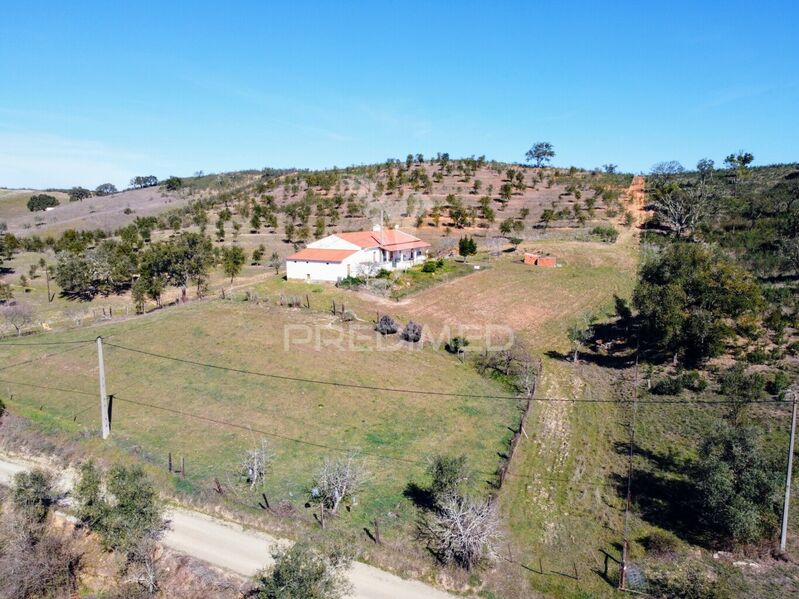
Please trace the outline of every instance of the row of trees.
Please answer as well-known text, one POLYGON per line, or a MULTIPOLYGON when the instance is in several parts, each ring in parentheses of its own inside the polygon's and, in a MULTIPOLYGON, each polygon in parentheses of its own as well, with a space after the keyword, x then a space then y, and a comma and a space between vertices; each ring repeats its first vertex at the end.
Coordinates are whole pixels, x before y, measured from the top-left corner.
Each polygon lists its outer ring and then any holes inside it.
POLYGON ((66 295, 88 299, 99 293, 107 295, 131 288, 135 302, 141 307, 148 297, 161 306, 161 296, 168 286, 181 288, 181 299, 185 301, 189 284, 195 285, 199 297, 206 291, 210 271, 218 264, 231 280, 240 273, 247 259, 246 253, 238 246, 215 248, 207 236, 193 232, 181 232, 167 240, 151 243, 141 248, 139 237, 124 235, 121 240, 108 239, 101 241, 96 247, 77 251, 67 250, 59 252, 54 279, 66 295))

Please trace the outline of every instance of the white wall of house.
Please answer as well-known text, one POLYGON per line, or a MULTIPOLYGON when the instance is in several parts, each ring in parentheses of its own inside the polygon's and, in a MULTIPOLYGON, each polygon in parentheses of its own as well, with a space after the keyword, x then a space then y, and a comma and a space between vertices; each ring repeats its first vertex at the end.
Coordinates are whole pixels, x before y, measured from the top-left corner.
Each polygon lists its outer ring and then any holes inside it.
POLYGON ((348 276, 357 276, 360 274, 358 256, 363 252, 357 252, 341 262, 334 262, 291 260, 286 260, 287 278, 310 281, 324 281, 335 282, 348 276))

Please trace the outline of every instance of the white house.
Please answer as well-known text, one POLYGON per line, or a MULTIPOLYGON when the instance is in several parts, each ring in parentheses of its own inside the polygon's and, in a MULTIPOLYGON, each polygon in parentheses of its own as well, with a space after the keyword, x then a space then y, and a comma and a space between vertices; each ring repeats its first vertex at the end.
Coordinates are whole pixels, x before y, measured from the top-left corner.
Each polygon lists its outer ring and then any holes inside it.
POLYGON ((388 270, 406 269, 425 260, 429 244, 411 235, 396 229, 386 229, 376 225, 372 231, 359 231, 333 234, 308 244, 305 248, 287 257, 286 262, 287 278, 311 281, 337 281, 346 277, 363 275, 368 270, 375 272, 382 268, 388 270))

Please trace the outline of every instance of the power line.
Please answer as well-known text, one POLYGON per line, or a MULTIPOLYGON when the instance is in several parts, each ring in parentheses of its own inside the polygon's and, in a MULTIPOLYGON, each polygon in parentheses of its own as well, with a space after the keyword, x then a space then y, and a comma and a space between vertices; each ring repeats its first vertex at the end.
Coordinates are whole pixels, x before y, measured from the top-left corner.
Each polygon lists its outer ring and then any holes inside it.
POLYGON ((70 345, 76 344, 95 343, 94 339, 89 340, 62 341, 44 342, 35 342, 31 343, 27 342, 23 343, 18 342, 14 343, 6 342, 0 342, 0 347, 30 346, 47 346, 70 345))
MULTIPOLYGON (((380 392, 415 395, 457 397, 471 399, 505 400, 519 402, 527 399, 508 395, 488 395, 402 388, 386 387, 349 383, 320 379, 314 379, 243 369, 208 363, 153 352, 124 346, 108 342, 107 346, 122 350, 147 356, 195 366, 220 370, 246 375, 270 378, 280 380, 380 392)), ((657 405, 702 404, 717 404, 721 405, 742 403, 734 400, 713 400, 697 399, 685 400, 651 399, 646 401, 639 401, 638 405, 649 404, 657 405)), ((545 397, 533 397, 530 401, 547 402, 609 404, 630 404, 633 400, 615 399, 576 399, 545 397)), ((758 404, 783 403, 783 400, 774 398, 766 400, 751 400, 744 403, 758 404)))
POLYGON ((0 379, 0 383, 24 386, 46 390, 90 396, 94 397, 96 394, 93 392, 88 392, 80 390, 41 385, 4 379, 0 379))
POLYGON ((83 347, 82 345, 71 345, 65 350, 58 352, 53 352, 12 364, 0 367, 0 371, 3 371, 35 362, 44 359, 65 354, 71 351, 74 351, 83 347))

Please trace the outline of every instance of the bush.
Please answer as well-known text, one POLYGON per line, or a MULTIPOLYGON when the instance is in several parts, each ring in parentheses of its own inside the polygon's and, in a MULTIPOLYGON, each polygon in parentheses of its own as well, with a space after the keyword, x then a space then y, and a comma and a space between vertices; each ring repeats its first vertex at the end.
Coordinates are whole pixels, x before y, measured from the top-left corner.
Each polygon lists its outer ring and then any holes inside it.
POLYGON ((341 315, 341 320, 344 322, 350 322, 356 320, 356 316, 355 313, 349 310, 345 310, 341 315))
POLYGON ((455 354, 461 353, 465 347, 469 345, 469 340, 464 337, 456 336, 451 339, 445 345, 445 349, 449 352, 455 354))
POLYGON ((656 395, 678 395, 684 389, 683 379, 680 375, 673 377, 667 377, 656 382, 651 388, 651 392, 656 395))
MULTIPOLYGON (((767 382, 766 387, 767 392, 772 395, 777 396, 781 399, 784 398, 784 393, 790 385, 790 379, 786 373, 782 371, 776 371, 772 379, 767 382)), ((0 409, 0 415, 3 413, 0 409)))
POLYGON ((326 556, 314 550, 305 541, 300 541, 288 548, 277 548, 272 555, 275 562, 272 568, 257 575, 256 580, 257 587, 253 595, 259 599, 289 599, 294 597, 308 599, 340 599, 352 590, 345 575, 352 562, 352 556, 347 550, 335 549, 326 556))
POLYGON ((365 279, 361 277, 353 276, 348 276, 338 281, 337 286, 347 288, 357 287, 365 284, 365 279))
POLYGON ((422 325, 418 324, 413 321, 409 321, 403 330, 401 337, 405 340, 411 342, 420 342, 422 335, 422 325))
POLYGON ((382 315, 376 325, 375 330, 384 335, 393 334, 397 332, 398 326, 395 320, 391 316, 387 315, 382 315))
POLYGON ((701 563, 679 564, 659 564, 646 568, 645 575, 647 583, 646 593, 650 596, 668 599, 727 599, 732 596, 720 581, 716 572, 710 571, 701 563))
POLYGON ((376 277, 376 278, 381 279, 386 279, 390 278, 392 273, 388 270, 384 268, 381 268, 378 273, 376 277))
POLYGON ((680 377, 683 387, 695 392, 702 392, 706 390, 708 386, 707 380, 701 376, 697 371, 690 371, 685 373, 680 377))
POLYGON ((618 230, 614 227, 609 225, 600 225, 593 228, 589 233, 594 236, 599 237, 601 241, 609 243, 614 243, 617 239, 619 234, 618 230))
POLYGON ((763 364, 767 362, 769 358, 769 354, 765 350, 761 348, 757 348, 746 355, 746 361, 751 364, 763 364))
POLYGON ((427 260, 423 265, 421 271, 427 273, 433 273, 437 271, 438 265, 436 261, 432 260, 427 260))
POLYGON ((59 202, 55 197, 47 194, 38 194, 30 197, 27 203, 27 207, 29 211, 44 211, 46 208, 58 206, 59 202))
POLYGON ((657 530, 640 540, 640 541, 648 553, 659 556, 664 556, 676 553, 679 543, 676 537, 672 534, 665 531, 657 530))

